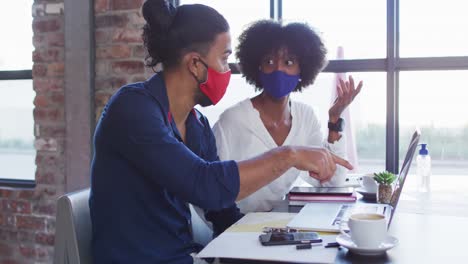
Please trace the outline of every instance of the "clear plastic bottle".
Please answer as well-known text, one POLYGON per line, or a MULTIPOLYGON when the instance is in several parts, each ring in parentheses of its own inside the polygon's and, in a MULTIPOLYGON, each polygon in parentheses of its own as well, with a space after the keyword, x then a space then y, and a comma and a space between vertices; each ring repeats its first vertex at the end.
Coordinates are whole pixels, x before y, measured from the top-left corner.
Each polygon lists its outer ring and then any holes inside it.
POLYGON ((421 148, 417 157, 417 174, 420 182, 419 186, 419 190, 422 192, 426 192, 430 191, 430 187, 431 165, 431 158, 429 154, 429 152, 427 148, 427 144, 420 144, 421 148))

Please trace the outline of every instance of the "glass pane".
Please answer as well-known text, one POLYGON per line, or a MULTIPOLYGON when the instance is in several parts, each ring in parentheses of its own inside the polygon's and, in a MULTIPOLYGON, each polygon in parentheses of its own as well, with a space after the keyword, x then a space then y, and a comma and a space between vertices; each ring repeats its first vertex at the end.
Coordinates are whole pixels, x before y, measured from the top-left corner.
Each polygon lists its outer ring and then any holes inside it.
MULTIPOLYGON (((181 0, 179 4, 194 4, 194 3, 207 5, 212 7, 224 16, 229 23, 232 40, 232 48, 234 51, 238 44, 238 38, 239 36, 248 24, 256 20, 262 19, 266 19, 270 17, 270 0, 257 0, 253 1, 249 0, 238 0, 234 1, 218 0, 181 0)), ((229 62, 235 62, 236 60, 234 55, 230 55, 229 62)))
POLYGON ((33 180, 36 168, 35 161, 35 150, 33 145, 34 137, 33 102, 35 95, 32 85, 32 80, 18 80, 14 81, 0 81, 0 165, 0 178, 33 180))
POLYGON ((400 53, 401 57, 420 57, 427 56, 431 57, 442 56, 468 56, 468 35, 466 30, 468 27, 468 21, 466 1, 455 0, 437 1, 415 0, 409 1, 400 1, 400 53))
POLYGON ((33 0, 16 0, 14 1, 3 2, 3 6, 0 9, 0 32, 2 32, 2 39, 0 42, 0 71, 5 70, 17 70, 32 69, 32 53, 33 49, 32 38, 32 17, 31 12, 33 0))
POLYGON ((337 59, 338 48, 343 46, 344 54, 344 59, 379 58, 386 58, 386 1, 366 0, 357 1, 339 0, 318 1, 302 0, 283 0, 283 19, 287 22, 307 22, 311 26, 322 32, 322 36, 328 49, 328 59, 337 59))
POLYGON ((233 105, 247 98, 250 98, 259 93, 255 92, 255 88, 246 82, 244 78, 239 74, 233 74, 228 87, 226 93, 222 99, 218 104, 214 106, 204 107, 197 106, 198 109, 207 117, 212 127, 218 119, 220 115, 224 110, 233 105))
MULTIPOLYGON (((468 110, 466 103, 468 92, 461 86, 468 81, 468 71, 427 71, 425 72, 400 72, 400 160, 406 150, 410 136, 415 127, 419 127, 421 131, 421 142, 427 144, 432 161, 432 175, 468 175, 468 110)), ((411 173, 416 174, 416 164, 414 160, 411 173)))
MULTIPOLYGON (((355 81, 363 80, 364 84, 360 94, 355 98, 354 102, 350 105, 348 114, 346 111, 341 115, 346 121, 346 127, 351 130, 345 131, 347 140, 348 159, 355 165, 354 173, 366 173, 383 170, 385 167, 385 161, 386 95, 386 73, 351 73, 355 81)), ((320 119, 322 124, 322 134, 327 135, 328 110, 334 100, 334 90, 336 87, 336 74, 332 73, 321 73, 313 85, 307 88, 301 93, 294 93, 291 99, 303 102, 312 106, 320 119)))

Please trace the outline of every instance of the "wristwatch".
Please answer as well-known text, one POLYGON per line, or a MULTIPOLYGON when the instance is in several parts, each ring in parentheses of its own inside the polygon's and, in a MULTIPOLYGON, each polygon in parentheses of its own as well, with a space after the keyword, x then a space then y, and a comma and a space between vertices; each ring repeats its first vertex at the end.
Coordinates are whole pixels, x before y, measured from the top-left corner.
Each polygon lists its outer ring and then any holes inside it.
POLYGON ((338 132, 342 132, 344 128, 344 123, 345 123, 343 118, 339 118, 336 122, 337 123, 328 122, 328 126, 329 130, 338 132))

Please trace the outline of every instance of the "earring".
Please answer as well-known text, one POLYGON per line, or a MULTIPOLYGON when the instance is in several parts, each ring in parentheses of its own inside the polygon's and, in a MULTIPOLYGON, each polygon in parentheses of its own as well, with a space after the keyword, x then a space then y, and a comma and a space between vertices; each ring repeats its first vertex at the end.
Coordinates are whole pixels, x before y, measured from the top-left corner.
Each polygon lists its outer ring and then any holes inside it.
POLYGON ((298 81, 301 82, 302 80, 300 77, 298 81))

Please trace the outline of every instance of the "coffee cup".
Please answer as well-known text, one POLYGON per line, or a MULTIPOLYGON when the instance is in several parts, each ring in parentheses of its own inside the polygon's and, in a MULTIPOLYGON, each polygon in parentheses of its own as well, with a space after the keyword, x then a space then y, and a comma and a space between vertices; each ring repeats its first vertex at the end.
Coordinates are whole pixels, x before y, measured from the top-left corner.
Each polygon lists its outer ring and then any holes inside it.
POLYGON ((358 213, 356 214, 352 214, 349 218, 349 220, 340 224, 340 232, 351 240, 355 243, 357 247, 362 248, 378 248, 381 244, 387 237, 387 227, 386 220, 384 215, 372 213, 358 213), (344 232, 343 227, 344 223, 347 223, 350 232, 348 234, 344 232))
POLYGON ((376 193, 378 188, 378 186, 374 179, 374 175, 372 174, 367 174, 363 176, 362 175, 362 180, 361 184, 364 189, 368 192, 372 193, 376 193))

